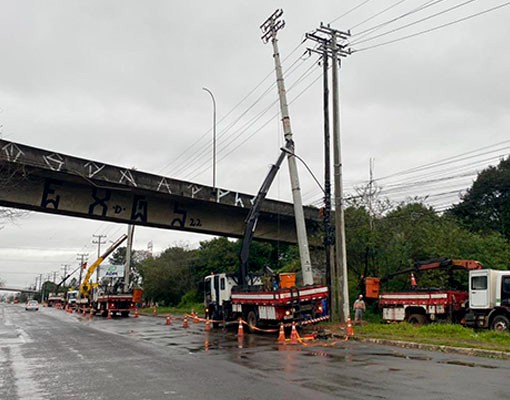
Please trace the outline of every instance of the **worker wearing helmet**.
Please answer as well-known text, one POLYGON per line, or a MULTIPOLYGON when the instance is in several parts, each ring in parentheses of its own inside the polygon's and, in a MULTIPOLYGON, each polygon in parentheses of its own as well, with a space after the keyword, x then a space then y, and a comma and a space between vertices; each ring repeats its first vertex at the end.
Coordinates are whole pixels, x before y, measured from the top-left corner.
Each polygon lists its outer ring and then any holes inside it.
POLYGON ((358 298, 354 303, 353 307, 355 314, 354 323, 360 323, 362 319, 363 315, 363 314, 366 309, 365 303, 363 299, 363 295, 359 294, 358 298))

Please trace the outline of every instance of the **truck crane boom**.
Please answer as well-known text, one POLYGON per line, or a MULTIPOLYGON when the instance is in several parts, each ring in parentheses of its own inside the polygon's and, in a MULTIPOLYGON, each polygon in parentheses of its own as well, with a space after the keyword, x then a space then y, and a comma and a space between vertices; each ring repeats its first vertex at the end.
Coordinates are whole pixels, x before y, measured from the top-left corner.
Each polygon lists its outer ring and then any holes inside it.
POLYGON ((126 240, 128 236, 124 233, 120 238, 109 247, 94 263, 90 265, 85 276, 83 280, 80 284, 79 291, 83 299, 89 297, 92 287, 89 281, 92 275, 100 264, 119 246, 126 240))
POLYGON ((474 260, 466 260, 442 258, 423 261, 418 261, 411 267, 388 274, 381 278, 364 278, 365 290, 365 296, 370 299, 377 299, 379 295, 380 284, 386 282, 399 275, 437 269, 444 269, 449 271, 456 270, 475 270, 484 269, 483 265, 479 262, 474 260))
POLYGON ((259 190, 248 215, 245 221, 245 229, 240 253, 239 257, 240 261, 239 278, 239 285, 244 287, 247 283, 248 271, 248 262, 250 247, 256 226, 260 213, 260 208, 283 161, 285 157, 285 155, 289 153, 289 149, 287 145, 285 148, 281 148, 281 153, 275 164, 271 165, 271 168, 259 190))

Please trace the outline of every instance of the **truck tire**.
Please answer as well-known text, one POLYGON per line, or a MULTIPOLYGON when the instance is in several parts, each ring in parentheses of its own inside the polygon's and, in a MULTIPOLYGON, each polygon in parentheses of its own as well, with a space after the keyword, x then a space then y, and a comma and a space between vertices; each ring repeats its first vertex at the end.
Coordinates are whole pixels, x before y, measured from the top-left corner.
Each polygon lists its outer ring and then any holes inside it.
POLYGON ((426 316, 425 316, 421 314, 411 314, 408 319, 408 323, 409 323, 415 326, 420 326, 424 325, 428 323, 426 316))
POLYGON ((508 331, 510 328, 510 321, 506 316, 502 315, 497 315, 493 320, 491 324, 491 329, 498 331, 508 331))
POLYGON ((253 328, 257 327, 258 323, 258 318, 255 311, 251 310, 253 311, 249 311, 246 318, 248 325, 248 326, 250 333, 252 333, 256 330, 253 328))

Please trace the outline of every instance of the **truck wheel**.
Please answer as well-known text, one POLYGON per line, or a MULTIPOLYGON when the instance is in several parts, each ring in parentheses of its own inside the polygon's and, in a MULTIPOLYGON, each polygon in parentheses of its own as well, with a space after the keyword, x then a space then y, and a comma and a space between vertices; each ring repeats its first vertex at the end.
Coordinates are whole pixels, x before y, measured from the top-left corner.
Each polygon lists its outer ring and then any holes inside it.
POLYGON ((491 326, 492 329, 498 331, 508 331, 510 328, 510 322, 508 318, 506 316, 502 315, 497 315, 493 320, 491 326))
POLYGON ((252 333, 256 330, 254 328, 256 327, 258 323, 258 319, 256 314, 255 311, 249 311, 247 315, 247 321, 250 333, 252 333))
POLYGON ((408 319, 408 323, 409 323, 415 326, 419 326, 427 324, 427 320, 425 316, 420 314, 411 314, 408 319))

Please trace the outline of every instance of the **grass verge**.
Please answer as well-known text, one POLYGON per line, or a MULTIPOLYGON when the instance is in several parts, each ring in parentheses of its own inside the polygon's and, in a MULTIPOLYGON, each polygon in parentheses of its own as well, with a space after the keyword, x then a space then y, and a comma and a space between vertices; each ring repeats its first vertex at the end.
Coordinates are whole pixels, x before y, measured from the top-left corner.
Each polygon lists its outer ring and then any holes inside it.
POLYGON ((410 341, 416 343, 467 348, 476 348, 480 349, 510 352, 510 332, 499 332, 487 330, 483 330, 478 331, 458 325, 450 324, 432 324, 421 326, 414 326, 407 323, 383 324, 370 323, 355 327, 355 334, 360 337, 406 341, 410 341))

